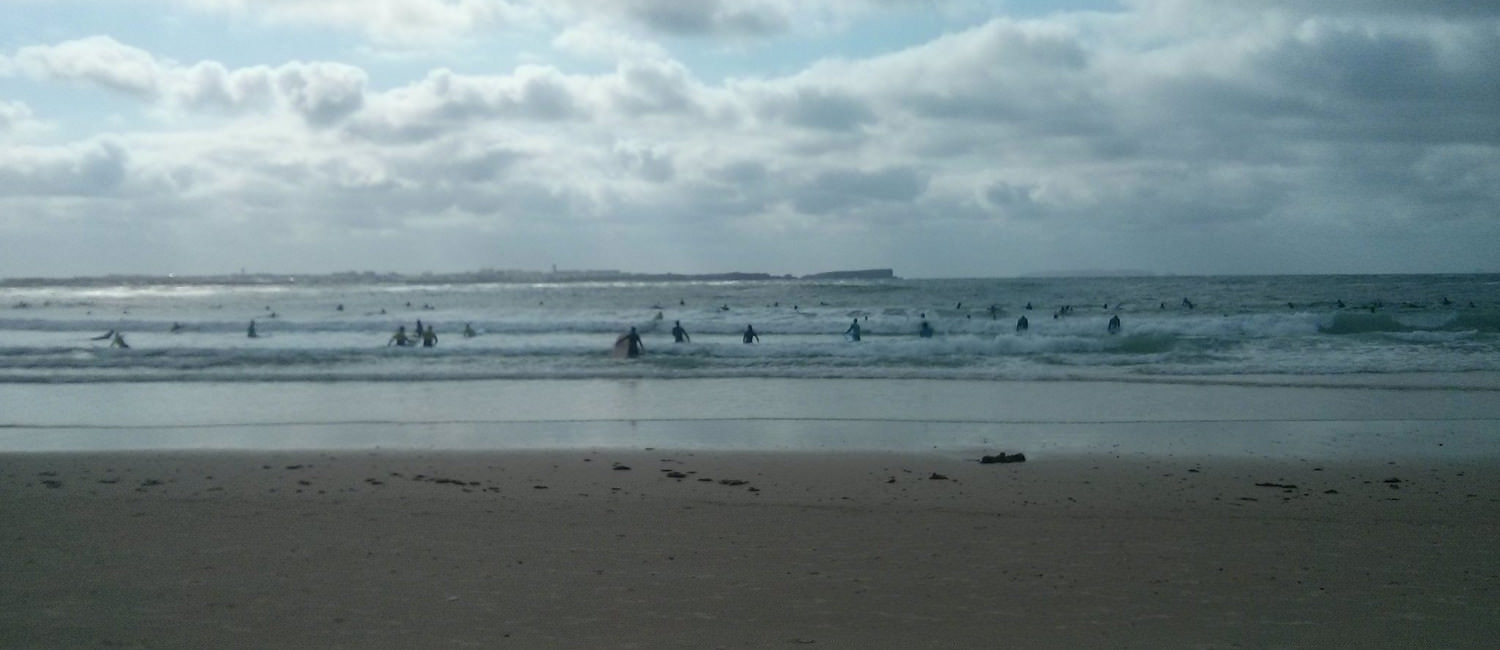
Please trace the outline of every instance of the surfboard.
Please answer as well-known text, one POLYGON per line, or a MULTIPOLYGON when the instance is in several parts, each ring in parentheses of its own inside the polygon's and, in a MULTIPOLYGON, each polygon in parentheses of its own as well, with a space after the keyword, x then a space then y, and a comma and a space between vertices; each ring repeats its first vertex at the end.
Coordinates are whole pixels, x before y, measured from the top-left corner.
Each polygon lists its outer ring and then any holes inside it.
POLYGON ((622 337, 617 340, 612 349, 612 356, 615 358, 628 358, 629 343, 628 338, 622 337))

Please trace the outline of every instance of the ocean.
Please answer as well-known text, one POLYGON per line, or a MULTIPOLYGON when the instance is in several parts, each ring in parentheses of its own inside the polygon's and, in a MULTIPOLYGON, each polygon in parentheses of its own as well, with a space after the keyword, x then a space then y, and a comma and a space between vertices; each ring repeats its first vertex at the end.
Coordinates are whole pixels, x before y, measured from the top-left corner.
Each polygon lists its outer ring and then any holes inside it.
POLYGON ((0 284, 0 448, 385 445, 408 446, 655 444, 738 446, 982 447, 1001 434, 1031 436, 1032 444, 1073 444, 1089 426, 1164 423, 1173 440, 1206 440, 1193 423, 1279 422, 1289 441, 1306 441, 1295 422, 1352 421, 1397 437, 1411 433, 1396 422, 1469 422, 1447 431, 1480 440, 1500 412, 1500 275, 1405 275, 1401 276, 1308 276, 470 283, 385 278, 368 280, 288 278, 255 282, 13 281, 0 284), (435 347, 387 345, 398 326, 412 331, 419 320, 439 336, 435 347), (624 360, 610 354, 616 338, 633 326, 642 335, 642 357, 624 360), (669 331, 679 320, 692 340, 675 344, 669 331), (119 332, 130 347, 114 348, 100 334, 119 332), (760 334, 758 344, 740 342, 747 325, 760 334), (1106 329, 1112 315, 1121 319, 1118 334, 1106 329), (861 341, 844 333, 857 321, 861 341), (925 320, 933 335, 918 336, 925 320))
POLYGON ((863 378, 1011 380, 1136 380, 1160 377, 1269 375, 1287 377, 1500 371, 1500 275, 1412 276, 1182 277, 951 280, 425 284, 418 281, 359 283, 174 284, 42 283, 0 288, 0 383, 319 381, 407 381, 473 379, 642 378, 863 378), (398 326, 413 329, 419 319, 440 337, 433 348, 386 346, 398 326), (611 345, 630 326, 642 333, 647 353, 627 362, 611 357, 611 345), (130 349, 90 339, 107 331, 121 331, 130 349), (679 320, 692 337, 690 344, 673 344, 669 331, 679 320), (749 325, 760 335, 760 344, 742 345, 741 333, 749 325), (856 344, 842 334, 856 320, 863 338, 856 344), (1112 314, 1121 318, 1121 332, 1111 336, 1105 326, 1112 314), (924 319, 934 328, 931 339, 917 336, 924 319), (1030 322, 1026 332, 1015 331, 1021 316, 1030 322), (253 320, 258 338, 245 336, 253 320), (467 324, 478 336, 461 336, 467 324))

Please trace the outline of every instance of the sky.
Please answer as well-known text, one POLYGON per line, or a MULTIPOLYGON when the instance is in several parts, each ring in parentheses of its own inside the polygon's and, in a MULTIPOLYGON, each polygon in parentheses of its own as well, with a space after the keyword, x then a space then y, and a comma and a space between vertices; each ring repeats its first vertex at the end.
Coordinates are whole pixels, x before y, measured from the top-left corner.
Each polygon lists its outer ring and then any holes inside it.
POLYGON ((410 273, 505 269, 612 269, 633 272, 804 274, 843 269, 892 268, 902 277, 997 277, 1083 271, 1187 274, 1497 272, 1500 258, 1500 3, 1385 0, 269 0, 6 0, 0 28, 0 277, 373 271, 410 273))

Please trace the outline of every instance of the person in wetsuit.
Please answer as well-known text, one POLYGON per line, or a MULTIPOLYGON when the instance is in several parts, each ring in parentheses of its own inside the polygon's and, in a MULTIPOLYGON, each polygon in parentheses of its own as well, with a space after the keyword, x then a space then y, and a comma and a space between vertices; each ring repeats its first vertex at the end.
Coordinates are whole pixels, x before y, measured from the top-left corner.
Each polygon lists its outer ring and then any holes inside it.
POLYGON ((635 327, 632 327, 628 333, 623 335, 617 340, 617 344, 622 341, 627 343, 626 358, 635 358, 639 357, 643 350, 643 343, 635 327))
POLYGON ((856 342, 861 340, 861 329, 857 319, 855 319, 847 329, 844 334, 852 341, 856 342))
POLYGON ((409 346, 413 343, 410 337, 409 339, 404 326, 398 326, 398 330, 392 336, 388 342, 387 346, 393 345, 402 347, 409 346))

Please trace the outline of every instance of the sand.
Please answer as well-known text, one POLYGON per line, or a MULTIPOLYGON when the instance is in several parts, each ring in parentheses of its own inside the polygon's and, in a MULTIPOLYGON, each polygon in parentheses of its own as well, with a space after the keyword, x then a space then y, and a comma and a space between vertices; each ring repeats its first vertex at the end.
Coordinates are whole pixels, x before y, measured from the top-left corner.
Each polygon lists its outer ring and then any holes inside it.
POLYGON ((641 449, 455 452, 392 451, 0 453, 0 648, 768 648, 809 646, 839 648, 1161 648, 1492 647, 1500 624, 1500 460, 1415 458, 1387 461, 1141 457, 1101 453, 1032 458, 1025 463, 983 465, 957 454, 672 451, 641 449))

